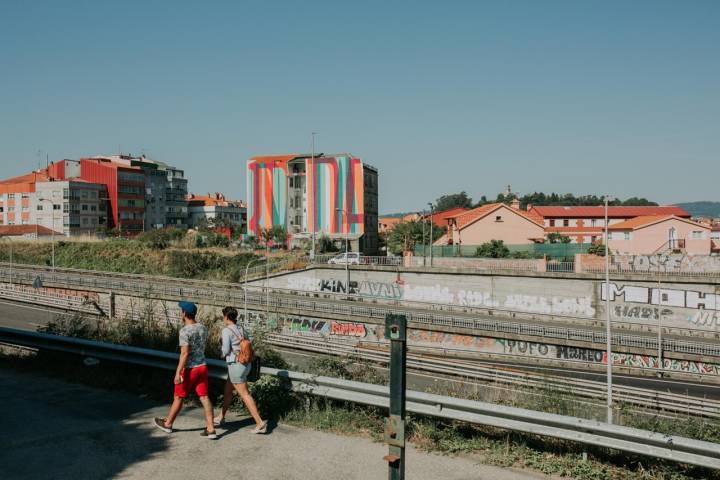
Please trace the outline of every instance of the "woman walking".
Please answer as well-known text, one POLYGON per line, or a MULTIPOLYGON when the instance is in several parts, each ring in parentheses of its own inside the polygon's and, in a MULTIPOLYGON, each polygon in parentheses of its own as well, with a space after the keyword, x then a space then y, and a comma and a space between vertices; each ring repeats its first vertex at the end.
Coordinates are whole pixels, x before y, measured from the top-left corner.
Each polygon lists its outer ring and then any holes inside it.
POLYGON ((245 337, 244 329, 237 325, 238 311, 232 307, 226 307, 222 310, 225 326, 222 332, 222 352, 228 366, 228 377, 225 387, 221 414, 214 419, 214 425, 219 426, 224 423, 226 413, 232 401, 233 388, 237 391, 248 411, 257 425, 251 432, 257 434, 263 434, 267 432, 267 420, 263 420, 259 414, 256 404, 249 392, 247 384, 247 378, 250 372, 252 362, 248 360, 247 364, 240 363, 241 342, 245 337))

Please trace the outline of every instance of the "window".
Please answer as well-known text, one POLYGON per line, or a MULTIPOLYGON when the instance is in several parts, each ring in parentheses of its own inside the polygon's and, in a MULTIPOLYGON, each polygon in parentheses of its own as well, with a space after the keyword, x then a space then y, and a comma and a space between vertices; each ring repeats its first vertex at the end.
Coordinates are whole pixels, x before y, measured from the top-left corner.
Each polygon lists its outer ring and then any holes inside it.
POLYGON ((90 211, 94 212, 97 211, 97 206, 95 205, 91 205, 90 207, 90 211))
POLYGON ((9 193, 8 195, 8 199, 14 199, 15 197, 14 193, 9 193))
POLYGON ((8 212, 14 212, 15 210, 15 208, 11 206, 9 207, 8 208, 8 212))
POLYGON ((86 204, 82 204, 81 209, 83 211, 87 211, 88 209, 88 205, 86 204))
POLYGON ((39 204, 38 204, 36 208, 38 211, 42 211, 43 209, 43 205, 39 204))
POLYGON ((61 204, 53 204, 53 210, 55 210, 59 211, 61 206, 59 205, 61 204))
POLYGON ((591 227, 595 227, 596 225, 596 219, 591 219, 591 227))
POLYGON ((495 221, 498 222, 502 222, 503 220, 502 221, 502 216, 499 215, 495 217, 495 221))
POLYGON ((627 241, 631 239, 631 233, 629 232, 624 232, 624 241, 625 239, 627 241))
POLYGON ((692 239, 695 240, 699 240, 704 239, 704 232, 700 231, 693 231, 692 234, 692 239))
POLYGON ((87 199, 88 197, 88 191, 86 190, 82 190, 81 193, 81 198, 83 199, 87 199))
POLYGON ((550 219, 549 222, 549 226, 554 227, 555 225, 555 221, 554 219, 550 219))
POLYGON ((82 224, 87 225, 88 223, 88 219, 87 217, 83 217, 82 220, 82 224))
POLYGON ((22 195, 21 193, 21 198, 24 199, 29 199, 29 194, 25 193, 23 193, 22 195))
POLYGON ((597 241, 597 236, 591 236, 591 242, 593 243, 597 241))
POLYGON ((569 219, 563 219, 563 225, 564 227, 568 227, 569 225, 569 219))
POLYGON ((23 212, 25 212, 29 211, 29 207, 23 206, 22 209, 23 212))

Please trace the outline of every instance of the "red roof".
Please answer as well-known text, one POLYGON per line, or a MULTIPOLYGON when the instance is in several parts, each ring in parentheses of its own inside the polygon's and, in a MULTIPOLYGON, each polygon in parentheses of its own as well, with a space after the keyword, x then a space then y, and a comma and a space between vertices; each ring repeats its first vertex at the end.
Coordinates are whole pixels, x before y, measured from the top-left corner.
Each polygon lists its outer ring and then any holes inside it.
MULTIPOLYGON (((40 235, 52 235, 52 230, 43 226, 32 224, 26 225, 0 225, 0 236, 16 236, 31 235, 37 233, 40 235)), ((55 235, 62 235, 62 233, 55 231, 55 235)))
MULTIPOLYGON (((469 210, 468 208, 460 207, 453 208, 442 211, 432 213, 432 220, 434 225, 439 227, 443 227, 447 226, 447 219, 454 216, 461 214, 469 210)), ((429 215, 427 217, 429 220, 429 215)))
POLYGON ((454 219, 459 230, 470 224, 486 216, 497 209, 504 207, 509 210, 544 228, 541 222, 534 216, 525 211, 514 209, 502 203, 491 203, 476 208, 447 218, 449 219, 447 220, 454 219))
MULTIPOLYGON (((533 206, 530 211, 544 218, 604 218, 605 212, 604 206, 533 206)), ((629 218, 641 216, 658 215, 672 215, 683 218, 689 218, 692 216, 685 210, 676 206, 610 206, 608 209, 608 218, 629 218)))
POLYGON ((615 224, 609 226, 609 230, 635 230, 646 227, 650 225, 674 219, 689 223, 708 230, 710 227, 706 225, 672 215, 649 215, 647 216, 641 216, 622 222, 615 224))

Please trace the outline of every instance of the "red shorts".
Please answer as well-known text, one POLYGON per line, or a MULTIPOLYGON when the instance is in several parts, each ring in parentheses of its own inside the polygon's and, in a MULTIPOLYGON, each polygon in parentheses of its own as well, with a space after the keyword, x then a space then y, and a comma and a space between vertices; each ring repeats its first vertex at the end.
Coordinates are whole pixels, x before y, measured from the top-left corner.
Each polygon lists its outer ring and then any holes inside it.
POLYGON ((181 398, 185 398, 194 390, 198 397, 207 396, 209 391, 208 378, 208 370, 206 365, 202 365, 194 368, 185 368, 182 377, 184 382, 174 385, 174 395, 181 398))

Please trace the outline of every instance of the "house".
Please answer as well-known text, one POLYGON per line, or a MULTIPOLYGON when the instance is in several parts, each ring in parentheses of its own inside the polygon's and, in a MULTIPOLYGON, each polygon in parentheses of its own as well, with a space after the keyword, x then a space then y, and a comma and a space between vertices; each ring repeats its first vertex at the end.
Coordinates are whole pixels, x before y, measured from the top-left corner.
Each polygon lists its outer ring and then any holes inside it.
MULTIPOLYGON (((605 206, 536 206, 528 205, 527 211, 532 216, 540 218, 545 228, 546 234, 557 233, 569 237, 572 243, 592 243, 596 241, 601 241, 604 235, 605 219, 605 206)), ((609 206, 608 211, 608 222, 610 226, 638 217, 671 215, 679 218, 690 219, 691 215, 682 208, 674 206, 609 206)))
POLYGON ((438 245, 479 245, 494 240, 501 240, 507 244, 515 245, 539 243, 544 241, 545 231, 542 219, 538 218, 519 208, 519 202, 514 202, 510 206, 503 203, 496 203, 488 204, 447 217, 447 233, 433 244, 438 245))
POLYGON ((434 212, 432 214, 426 213, 425 217, 428 221, 432 218, 433 225, 439 228, 447 227, 447 219, 463 213, 471 209, 460 207, 456 207, 450 209, 434 212))
POLYGON ((711 226, 673 215, 648 215, 638 217, 622 222, 613 224, 608 227, 609 233, 608 246, 613 253, 624 254, 655 254, 673 252, 692 254, 711 254, 711 226))
POLYGON ((55 231, 55 232, 48 228, 37 224, 33 225, 27 224, 25 225, 0 225, 0 238, 5 237, 13 239, 26 239, 49 238, 53 236, 63 236, 62 232, 55 231))

